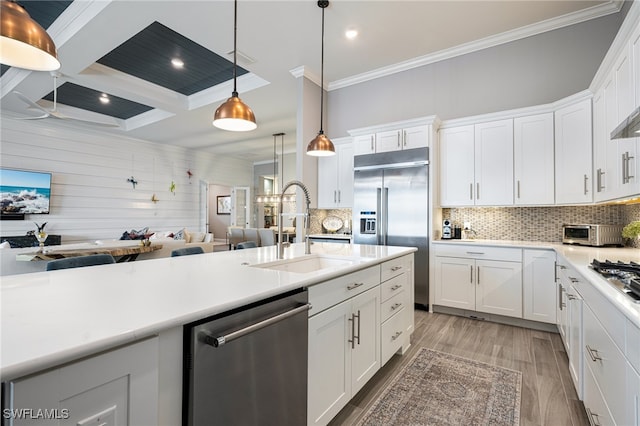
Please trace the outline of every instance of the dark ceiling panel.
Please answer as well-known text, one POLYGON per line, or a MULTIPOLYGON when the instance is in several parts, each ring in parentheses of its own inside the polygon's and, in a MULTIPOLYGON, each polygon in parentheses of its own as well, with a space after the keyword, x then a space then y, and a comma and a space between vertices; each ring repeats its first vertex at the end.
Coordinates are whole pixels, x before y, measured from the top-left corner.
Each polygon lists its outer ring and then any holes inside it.
MULTIPOLYGON (((158 22, 154 22, 131 38, 101 58, 97 62, 101 64, 172 90, 187 96, 232 79, 233 75, 233 63, 185 37, 158 22), (172 58, 179 58, 185 63, 184 68, 176 69, 171 64, 172 58)), ((248 70, 238 67, 237 72, 238 76, 245 74, 248 70)))
MULTIPOLYGON (((104 105, 99 99, 103 92, 98 91, 67 82, 58 87, 57 92, 57 103, 66 105, 122 119, 127 119, 153 109, 152 107, 134 102, 115 96, 109 95, 110 102, 104 105)), ((53 102, 53 91, 43 98, 53 102)))
MULTIPOLYGON (((49 27, 57 18, 73 1, 59 1, 55 0, 45 1, 30 1, 18 1, 17 3, 23 7, 29 14, 31 18, 40 24, 44 29, 48 29, 49 27)), ((11 67, 3 64, 0 67, 0 77, 11 67)))

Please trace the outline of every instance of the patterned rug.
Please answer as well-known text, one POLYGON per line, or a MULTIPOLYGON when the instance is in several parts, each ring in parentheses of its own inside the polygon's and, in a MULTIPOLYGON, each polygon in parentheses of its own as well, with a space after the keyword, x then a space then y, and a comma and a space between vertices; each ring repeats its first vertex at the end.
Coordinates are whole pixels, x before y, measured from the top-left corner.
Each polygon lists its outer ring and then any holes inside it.
POLYGON ((521 394, 522 372, 507 369, 429 349, 421 348, 411 361, 403 368, 381 394, 357 426, 376 426, 471 425, 519 425, 521 394))

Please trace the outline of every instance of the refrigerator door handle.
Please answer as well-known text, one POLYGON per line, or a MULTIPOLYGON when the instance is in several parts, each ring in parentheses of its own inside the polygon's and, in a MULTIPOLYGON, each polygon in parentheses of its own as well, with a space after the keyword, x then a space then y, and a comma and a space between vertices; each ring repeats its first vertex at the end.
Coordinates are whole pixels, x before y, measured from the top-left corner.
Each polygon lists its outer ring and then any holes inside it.
POLYGON ((383 203, 382 198, 382 188, 378 187, 377 189, 376 187, 377 197, 376 223, 376 244, 381 246, 382 242, 382 230, 381 226, 382 222, 382 207, 383 203))
POLYGON ((389 189, 385 186, 383 193, 383 207, 382 211, 380 227, 382 235, 382 245, 387 245, 388 229, 388 193, 389 189))

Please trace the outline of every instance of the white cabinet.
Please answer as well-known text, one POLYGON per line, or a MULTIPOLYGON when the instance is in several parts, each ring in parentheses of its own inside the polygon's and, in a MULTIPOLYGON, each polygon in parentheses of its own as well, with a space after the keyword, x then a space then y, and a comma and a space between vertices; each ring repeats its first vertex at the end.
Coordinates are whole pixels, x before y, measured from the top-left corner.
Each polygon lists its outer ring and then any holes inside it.
POLYGON ((479 205, 490 206, 513 204, 513 119, 508 119, 440 130, 441 178, 441 205, 446 206, 479 205))
POLYGON ((574 104, 559 109, 554 113, 555 133, 555 174, 556 204, 588 203, 592 201, 592 154, 591 99, 586 99, 574 104))
POLYGON ((8 383, 3 408, 18 410, 32 410, 35 416, 38 409, 51 410, 56 419, 20 417, 12 420, 14 426, 34 424, 51 425, 65 424, 82 425, 151 425, 158 424, 158 338, 149 339, 22 379, 15 380, 8 383))
POLYGON ((506 205, 513 205, 513 119, 508 119, 478 124, 475 125, 474 161, 475 167, 475 204, 487 206, 506 205))
POLYGON ((325 157, 318 158, 318 208, 347 208, 352 206, 353 202, 353 157, 354 147, 349 137, 348 140, 343 142, 334 141, 336 151, 336 155, 325 157))
POLYGON ((429 138, 428 127, 425 125, 408 128, 381 132, 376 133, 375 138, 375 152, 385 152, 424 147, 429 146, 429 138))
POLYGON ((550 250, 541 250, 525 249, 523 252, 523 318, 525 319, 555 324, 556 320, 557 294, 555 276, 555 252, 550 250))
POLYGON ((515 205, 550 205, 555 203, 554 190, 555 175, 554 168, 554 129, 553 112, 531 116, 514 118, 514 169, 515 205))
POLYGON ((381 269, 381 365, 383 365, 398 351, 406 352, 410 345, 410 335, 413 331, 414 326, 413 315, 413 282, 414 278, 413 265, 413 256, 405 256, 383 263, 381 269))
POLYGON ((443 306, 520 318, 522 317, 522 262, 520 249, 460 246, 439 249, 435 255, 435 304, 443 306))
POLYGON ((354 155, 362 155, 371 154, 376 152, 376 143, 375 134, 371 133, 373 134, 359 135, 354 137, 353 141, 354 151, 354 155))
POLYGON ((627 380, 625 395, 626 419, 626 424, 636 426, 640 426, 640 376, 628 362, 626 365, 626 372, 625 376, 627 380))
POLYGON ((578 396, 581 400, 583 393, 582 344, 583 339, 582 326, 583 299, 577 288, 580 281, 575 271, 569 265, 560 265, 559 268, 558 278, 563 290, 562 299, 562 310, 560 314, 560 331, 568 357, 570 374, 578 396))
POLYGON ((457 206, 474 205, 474 198, 473 185, 475 180, 474 167, 474 125, 441 129, 439 133, 440 143, 440 198, 442 206, 457 206))
MULTIPOLYGON (((557 284, 557 291, 558 305, 556 311, 556 322, 560 336, 566 349, 567 346, 568 326, 569 316, 568 318, 567 297, 567 290, 564 286, 563 280, 561 280, 558 275, 557 284)), ((562 268, 562 266, 558 264, 558 268, 562 268)))
POLYGON ((309 301, 313 307, 310 312, 309 325, 308 402, 308 425, 323 425, 328 423, 347 403, 358 390, 371 378, 380 367, 380 267, 375 267, 310 287, 309 301))

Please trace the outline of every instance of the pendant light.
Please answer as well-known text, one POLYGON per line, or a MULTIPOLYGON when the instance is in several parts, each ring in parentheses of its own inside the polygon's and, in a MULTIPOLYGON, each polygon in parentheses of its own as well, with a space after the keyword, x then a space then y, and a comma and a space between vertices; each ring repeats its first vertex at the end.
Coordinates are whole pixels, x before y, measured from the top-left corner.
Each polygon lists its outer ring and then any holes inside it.
POLYGON ((12 1, 2 0, 0 11, 0 63, 11 66, 36 71, 53 71, 59 69, 61 65, 57 58, 57 51, 54 42, 45 30, 35 21, 29 15, 24 8, 12 1))
POLYGON ((256 120, 253 112, 249 106, 242 102, 238 95, 236 84, 237 52, 237 0, 234 0, 234 40, 233 59, 234 63, 233 68, 233 89, 232 96, 217 109, 214 114, 213 125, 218 128, 231 131, 249 131, 257 128, 256 120))
POLYGON ((307 154, 313 156, 330 156, 335 154, 335 148, 331 140, 324 135, 323 128, 323 103, 324 81, 323 77, 324 61, 324 17, 325 9, 329 4, 329 0, 319 0, 317 3, 322 10, 322 37, 321 60, 321 83, 320 87, 321 91, 320 114, 320 129, 317 136, 307 145, 307 154))

